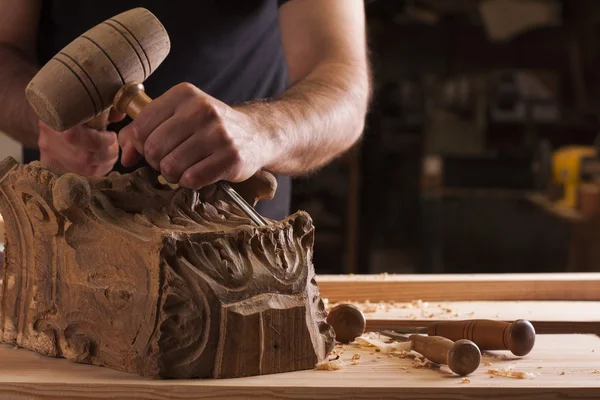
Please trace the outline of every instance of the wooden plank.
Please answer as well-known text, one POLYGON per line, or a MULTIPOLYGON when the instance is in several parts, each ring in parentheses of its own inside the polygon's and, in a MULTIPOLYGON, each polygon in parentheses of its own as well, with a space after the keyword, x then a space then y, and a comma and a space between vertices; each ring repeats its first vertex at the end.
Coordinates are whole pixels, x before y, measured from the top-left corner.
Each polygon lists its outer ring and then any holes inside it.
POLYGON ((531 353, 522 359, 509 358, 504 351, 484 354, 480 368, 468 378, 469 384, 450 372, 445 366, 438 370, 426 368, 415 369, 411 358, 392 357, 349 345, 340 350, 344 367, 337 371, 319 371, 313 370, 254 377, 223 380, 176 380, 154 381, 100 367, 73 363, 66 360, 47 357, 25 350, 0 347, 0 397, 15 399, 45 399, 50 398, 73 399, 129 398, 142 399, 182 399, 186 398, 205 399, 327 399, 331 398, 358 399, 456 399, 469 400, 492 399, 531 400, 556 398, 573 399, 600 399, 600 339, 591 335, 565 335, 549 336, 541 335, 531 353), (508 368, 536 375, 530 379, 517 379, 497 376, 490 378, 488 368, 508 368), (350 363, 355 353, 360 355, 358 366, 350 363))
MULTIPOLYGON (((480 302, 421 302, 389 303, 353 303, 363 311, 367 320, 367 330, 400 329, 404 327, 427 326, 434 322, 455 320, 478 319, 489 319, 503 321, 513 321, 519 319, 527 319, 533 324, 538 334, 579 333, 587 333, 600 334, 600 301, 510 301, 500 302, 482 301, 480 302)), ((334 304, 328 304, 328 308, 333 308, 334 304)))
POLYGON ((417 299, 428 301, 460 301, 479 300, 483 301, 528 300, 600 300, 600 273, 559 273, 555 274, 504 274, 404 275, 379 274, 375 275, 317 275, 321 296, 332 302, 351 300, 358 301, 411 301, 417 299))

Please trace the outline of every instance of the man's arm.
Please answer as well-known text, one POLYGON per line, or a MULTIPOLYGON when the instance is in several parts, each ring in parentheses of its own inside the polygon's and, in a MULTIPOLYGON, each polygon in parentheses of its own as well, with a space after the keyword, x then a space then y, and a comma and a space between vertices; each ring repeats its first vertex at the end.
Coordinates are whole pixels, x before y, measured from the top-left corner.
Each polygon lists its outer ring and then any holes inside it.
POLYGON ((265 168, 276 173, 295 175, 306 173, 324 165, 348 149, 359 139, 364 127, 364 123, 370 97, 370 73, 367 53, 364 8, 364 0, 291 0, 280 8, 280 23, 283 45, 287 60, 292 87, 272 102, 247 105, 245 111, 256 110, 261 117, 262 123, 270 127, 270 131, 277 143, 278 152, 265 168))
POLYGON ((38 118, 27 102, 25 95, 25 88, 38 69, 35 56, 37 28, 41 4, 41 0, 0 0, 0 53, 0 129, 27 147, 36 147, 38 138, 38 118))
POLYGON ((231 107, 205 93, 189 83, 178 84, 146 106, 134 121, 120 131, 118 139, 123 150, 121 162, 125 166, 134 165, 142 156, 171 183, 178 183, 184 187, 197 189, 221 180, 236 182, 244 181, 263 168, 276 173, 295 175, 305 174, 322 166, 352 146, 359 138, 362 132, 370 94, 369 69, 367 59, 363 0, 291 0, 280 9, 283 43, 293 85, 278 98, 231 107))

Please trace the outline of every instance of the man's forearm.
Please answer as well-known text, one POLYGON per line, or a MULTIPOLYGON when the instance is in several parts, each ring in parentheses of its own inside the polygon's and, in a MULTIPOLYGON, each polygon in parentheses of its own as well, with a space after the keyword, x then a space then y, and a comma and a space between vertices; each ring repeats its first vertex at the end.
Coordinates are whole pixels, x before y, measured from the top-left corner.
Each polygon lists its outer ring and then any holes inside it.
POLYGON ((354 65, 331 62, 324 62, 305 78, 289 89, 279 98, 270 102, 250 104, 241 108, 245 111, 254 116, 275 144, 275 153, 265 169, 277 173, 291 175, 302 175, 319 168, 326 164, 350 148, 361 136, 370 97, 370 79, 368 66, 361 63, 354 65))
POLYGON ((11 46, 0 43, 0 130, 4 132, 27 147, 37 147, 38 129, 38 119, 35 113, 28 103, 25 96, 25 88, 38 69, 34 62, 19 50, 11 46))

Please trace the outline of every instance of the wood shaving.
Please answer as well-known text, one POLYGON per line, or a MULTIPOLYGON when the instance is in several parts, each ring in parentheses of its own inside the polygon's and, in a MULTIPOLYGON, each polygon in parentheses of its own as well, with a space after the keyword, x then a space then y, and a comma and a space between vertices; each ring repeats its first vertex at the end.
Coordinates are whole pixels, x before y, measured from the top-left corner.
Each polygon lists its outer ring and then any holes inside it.
POLYGON ((519 379, 535 378, 535 374, 519 371, 515 371, 510 368, 506 368, 504 369, 488 369, 487 373, 491 375, 495 375, 499 376, 508 377, 519 379))
POLYGON ((351 363, 353 365, 358 365, 359 363, 360 356, 359 354, 355 354, 352 356, 351 363))
POLYGON ((600 370, 596 369, 594 369, 592 373, 595 374, 600 374, 600 370))
POLYGON ((491 366, 494 365, 490 362, 486 362, 485 361, 484 366, 491 366))
POLYGON ((440 369, 441 367, 440 365, 432 362, 424 358, 419 357, 415 357, 413 360, 413 368, 418 369, 424 368, 435 369, 440 369))
POLYGON ((461 383, 469 383, 471 382, 470 379, 466 378, 462 378, 461 383))
POLYGON ((338 370, 342 369, 344 365, 342 360, 338 359, 334 359, 336 360, 325 360, 316 364, 316 369, 319 370, 331 371, 338 370))
MULTIPOLYGON (((372 334, 366 333, 355 339, 355 343, 362 347, 375 347, 377 351, 384 353, 391 353, 401 351, 412 351, 412 343, 408 342, 396 343, 397 342, 388 343, 372 334)), ((383 338, 389 341, 389 338, 379 335, 383 338)))

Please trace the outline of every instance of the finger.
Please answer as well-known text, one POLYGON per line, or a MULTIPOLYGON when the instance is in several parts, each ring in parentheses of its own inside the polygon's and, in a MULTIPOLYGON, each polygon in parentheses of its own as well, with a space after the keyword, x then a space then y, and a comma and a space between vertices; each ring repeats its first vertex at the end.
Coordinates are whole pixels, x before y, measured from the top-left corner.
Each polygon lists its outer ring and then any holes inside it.
MULTIPOLYGON (((178 183, 186 170, 216 152, 222 142, 221 138, 216 135, 198 133, 189 137, 186 141, 182 143, 174 149, 160 161, 159 170, 165 179, 170 183, 178 183)), ((210 127, 206 131, 211 132, 210 127)))
POLYGON ((135 165, 140 161, 142 157, 131 143, 127 143, 122 146, 121 165, 126 168, 131 167, 135 165))
POLYGON ((99 151, 97 150, 110 147, 113 143, 117 142, 117 136, 115 132, 94 130, 86 127, 77 127, 61 133, 67 142, 75 147, 91 151, 99 151))
MULTIPOLYGON (((122 129, 119 133, 119 142, 123 148, 128 141, 137 151, 140 155, 144 156, 144 144, 152 132, 174 115, 177 99, 173 99, 170 101, 165 101, 164 98, 159 97, 146 106, 133 121, 122 129)), ((168 96, 169 99, 173 96, 168 96)))
POLYGON ((230 158, 224 153, 214 153, 186 170, 179 181, 179 185, 186 188, 197 190, 203 187, 210 185, 223 179, 223 177, 228 175, 228 171, 231 163, 230 158))
POLYGON ((163 94, 155 99, 142 110, 133 122, 123 128, 125 137, 133 143, 135 147, 142 156, 145 156, 143 145, 152 132, 174 115, 178 109, 184 107, 189 109, 189 98, 205 99, 201 101, 191 102, 198 107, 191 107, 191 112, 195 114, 196 108, 200 110, 206 109, 214 113, 216 107, 222 105, 196 87, 188 83, 183 83, 173 87, 163 94), (204 104, 212 106, 208 107, 203 107, 204 104))
POLYGON ((110 109, 109 117, 109 121, 115 123, 113 122, 118 122, 123 120, 126 116, 126 114, 125 113, 121 113, 117 111, 113 108, 110 109))
POLYGON ((144 156, 146 160, 154 169, 162 172, 161 167, 161 161, 170 153, 185 142, 189 141, 196 127, 191 125, 192 120, 184 120, 176 115, 163 123, 148 137, 144 145, 144 156))

